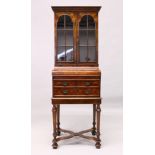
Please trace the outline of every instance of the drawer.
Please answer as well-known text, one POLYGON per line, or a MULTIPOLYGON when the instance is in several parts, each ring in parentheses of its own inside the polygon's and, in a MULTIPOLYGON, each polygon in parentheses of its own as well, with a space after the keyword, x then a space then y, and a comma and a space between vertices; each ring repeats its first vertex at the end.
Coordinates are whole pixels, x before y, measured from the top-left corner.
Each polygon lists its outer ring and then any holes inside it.
POLYGON ((82 96, 80 97, 85 96, 100 96, 100 88, 98 87, 94 88, 94 87, 85 88, 79 87, 73 87, 75 88, 71 87, 54 87, 53 90, 53 96, 60 96, 58 97, 63 96, 61 97, 68 96, 74 96, 72 97, 79 96, 79 97, 82 96))
POLYGON ((86 96, 100 96, 100 88, 99 87, 95 88, 89 87, 91 88, 78 88, 77 94, 79 95, 86 96))
POLYGON ((66 96, 70 95, 68 96, 72 95, 76 95, 77 93, 77 89, 75 89, 71 87, 72 88, 58 87, 54 87, 53 90, 53 96, 66 96))
POLYGON ((91 80, 87 79, 89 80, 81 80, 77 81, 77 86, 100 86, 100 81, 98 80, 91 80))
POLYGON ((100 86, 100 80, 96 79, 71 79, 73 80, 69 79, 65 79, 67 80, 53 80, 53 86, 100 86))
POLYGON ((75 86, 76 82, 75 84, 75 81, 69 80, 53 80, 53 85, 56 86, 75 86))

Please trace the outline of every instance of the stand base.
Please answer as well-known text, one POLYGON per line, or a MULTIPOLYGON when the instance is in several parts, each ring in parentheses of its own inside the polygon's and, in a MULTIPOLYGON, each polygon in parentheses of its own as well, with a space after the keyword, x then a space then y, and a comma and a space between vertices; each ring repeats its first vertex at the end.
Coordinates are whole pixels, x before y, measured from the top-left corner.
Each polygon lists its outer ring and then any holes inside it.
POLYGON ((96 135, 96 132, 93 128, 85 130, 79 132, 75 132, 68 130, 62 129, 60 128, 58 132, 56 133, 59 133, 59 135, 57 134, 55 141, 53 141, 53 146, 52 144, 53 149, 57 149, 58 145, 57 142, 61 141, 62 140, 73 138, 73 137, 78 136, 86 139, 95 141, 96 143, 95 145, 97 149, 99 149, 101 145, 100 142, 100 140, 96 137, 98 136, 87 136, 83 134, 90 132, 93 134, 91 135, 96 135), (70 134, 66 136, 60 136, 60 135, 61 132, 66 133, 70 134), (60 137, 57 137, 58 136, 60 137))

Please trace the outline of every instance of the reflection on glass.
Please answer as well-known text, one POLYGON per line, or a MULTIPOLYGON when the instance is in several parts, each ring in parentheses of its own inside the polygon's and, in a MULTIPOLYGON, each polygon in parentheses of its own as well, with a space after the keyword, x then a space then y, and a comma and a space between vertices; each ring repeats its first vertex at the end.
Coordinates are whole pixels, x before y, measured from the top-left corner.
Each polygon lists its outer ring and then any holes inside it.
POLYGON ((66 61, 72 61, 73 57, 73 47, 66 47, 66 61))
POLYGON ((87 31, 85 30, 80 30, 79 39, 79 44, 82 45, 87 45, 87 31))
POLYGON ((80 62, 87 62, 87 58, 88 60, 87 55, 87 47, 80 47, 80 62))
POLYGON ((65 30, 66 36, 66 46, 73 46, 73 31, 71 30, 67 30, 66 32, 65 30))
POLYGON ((88 52, 89 62, 93 62, 96 61, 96 47, 88 47, 88 52))
POLYGON ((89 30, 88 33, 88 45, 95 46, 96 45, 95 41, 96 43, 96 39, 95 30, 89 30))
POLYGON ((58 61, 65 61, 65 51, 65 47, 58 47, 58 51, 57 58, 58 61), (62 54, 63 52, 64 54, 62 54))
POLYGON ((73 55, 73 47, 66 47, 66 51, 65 52, 65 47, 58 47, 58 51, 57 58, 58 61, 72 61, 73 57, 72 59, 73 55), (66 54, 66 58, 65 60, 65 56, 66 54))

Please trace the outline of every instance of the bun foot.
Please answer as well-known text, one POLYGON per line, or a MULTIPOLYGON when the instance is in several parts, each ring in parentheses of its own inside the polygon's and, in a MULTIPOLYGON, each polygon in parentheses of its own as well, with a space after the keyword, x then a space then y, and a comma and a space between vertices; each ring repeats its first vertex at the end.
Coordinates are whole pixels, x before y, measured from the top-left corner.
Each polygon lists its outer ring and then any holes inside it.
POLYGON ((101 145, 100 142, 96 142, 95 146, 96 146, 97 149, 100 149, 101 145))
POLYGON ((53 149, 57 149, 58 145, 57 143, 53 143, 52 145, 53 149))

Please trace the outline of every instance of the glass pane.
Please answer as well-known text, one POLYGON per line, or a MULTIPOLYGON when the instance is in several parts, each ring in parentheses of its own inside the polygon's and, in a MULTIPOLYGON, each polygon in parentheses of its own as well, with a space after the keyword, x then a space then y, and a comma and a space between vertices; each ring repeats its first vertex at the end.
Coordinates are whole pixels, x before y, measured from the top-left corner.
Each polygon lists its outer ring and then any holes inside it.
POLYGON ((95 29, 95 23, 93 17, 89 16, 88 17, 88 28, 95 29))
POLYGON ((68 47, 67 45, 66 50, 66 61, 73 61, 73 47, 68 47))
POLYGON ((65 61, 65 47, 58 47, 57 60, 60 61, 65 61))
POLYGON ((66 33, 66 46, 73 46, 73 31, 71 30, 67 30, 65 31, 66 33))
POLYGON ((67 29, 72 29, 73 28, 73 24, 71 18, 69 16, 65 15, 65 18, 66 22, 65 20, 66 25, 65 25, 67 29))
POLYGON ((85 45, 86 47, 87 43, 87 30, 80 30, 79 39, 79 44, 81 45, 85 45))
POLYGON ((88 33, 88 45, 95 46, 96 44, 96 39, 95 30, 89 30, 88 33))
POLYGON ((87 62, 87 47, 79 47, 80 53, 80 62, 87 62))
POLYGON ((64 28, 64 16, 60 16, 57 24, 57 28, 59 29, 60 27, 60 29, 64 28))
POLYGON ((80 22, 80 29, 86 29, 87 27, 87 16, 83 16, 80 22))
POLYGON ((88 47, 88 52, 89 62, 93 62, 96 61, 96 47, 88 47))
POLYGON ((58 39, 57 37, 58 42, 58 46, 64 46, 65 44, 65 39, 64 30, 57 30, 58 36, 57 34, 58 39))

